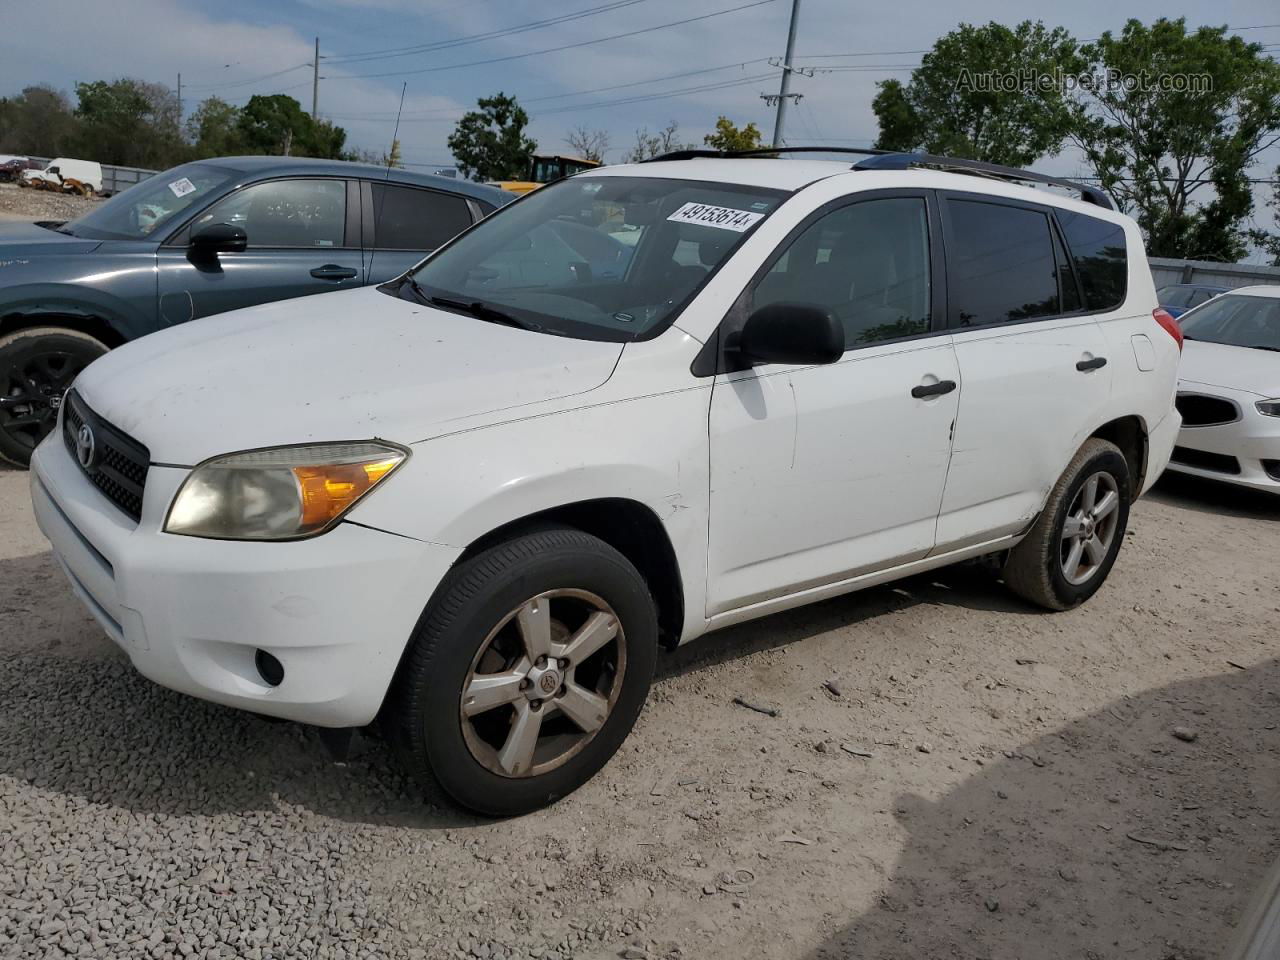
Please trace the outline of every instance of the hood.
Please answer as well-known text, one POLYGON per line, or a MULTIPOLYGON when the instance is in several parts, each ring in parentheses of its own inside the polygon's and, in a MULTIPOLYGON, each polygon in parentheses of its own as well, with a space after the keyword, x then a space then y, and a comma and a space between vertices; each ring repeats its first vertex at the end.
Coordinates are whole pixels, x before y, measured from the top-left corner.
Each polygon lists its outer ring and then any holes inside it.
POLYGON ((516 329, 402 300, 370 288, 293 299, 207 318, 144 337, 117 349, 91 364, 78 378, 75 387, 93 410, 147 446, 154 461, 189 466, 215 455, 276 445, 378 438, 407 444, 475 424, 475 418, 504 411, 503 418, 528 405, 588 391, 609 380, 623 344, 579 340, 516 329))
POLYGON ((1179 378, 1183 383, 1209 385, 1250 392, 1269 399, 1280 397, 1280 352, 1219 344, 1202 341, 1185 340, 1179 368, 1179 378))
POLYGON ((0 261, 12 260, 41 255, 89 252, 101 245, 101 240, 78 238, 43 227, 31 222, 6 222, 0 222, 0 261))

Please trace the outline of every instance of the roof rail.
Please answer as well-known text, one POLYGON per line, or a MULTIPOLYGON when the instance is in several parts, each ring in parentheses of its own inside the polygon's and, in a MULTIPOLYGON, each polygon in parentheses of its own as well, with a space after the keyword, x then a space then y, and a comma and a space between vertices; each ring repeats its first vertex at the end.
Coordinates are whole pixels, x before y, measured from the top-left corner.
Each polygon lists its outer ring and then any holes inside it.
POLYGON ((831 153, 852 154, 862 156, 876 156, 894 153, 891 151, 869 148, 810 146, 797 146, 765 147, 742 150, 725 151, 696 148, 675 151, 660 155, 641 162, 675 161, 699 158, 720 158, 771 157, 778 154, 797 153, 831 153))
POLYGON ((737 151, 722 151, 707 149, 692 149, 670 152, 642 162, 674 161, 698 158, 726 158, 771 157, 779 154, 800 153, 854 154, 865 158, 852 165, 854 170, 904 170, 916 167, 926 167, 948 172, 961 173, 1014 182, 1039 183, 1055 186, 1077 193, 1083 201, 1107 209, 1115 209, 1111 199, 1102 189, 1066 179, 987 162, 912 152, 903 152, 866 148, 807 146, 761 148, 737 151))
POLYGON ((1111 199, 1103 190, 1066 179, 1001 165, 963 158, 954 158, 922 153, 893 153, 884 152, 854 164, 854 170, 903 170, 915 167, 927 167, 949 172, 964 173, 1008 181, 1017 181, 1052 185, 1078 193, 1083 201, 1108 209, 1114 209, 1111 199))

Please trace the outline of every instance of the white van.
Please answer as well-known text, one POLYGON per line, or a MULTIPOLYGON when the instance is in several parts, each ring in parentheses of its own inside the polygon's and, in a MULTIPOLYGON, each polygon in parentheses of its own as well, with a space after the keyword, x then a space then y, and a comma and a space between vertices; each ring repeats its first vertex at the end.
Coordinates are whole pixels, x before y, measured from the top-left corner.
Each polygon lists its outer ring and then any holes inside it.
POLYGON ((103 187, 103 175, 101 165, 95 161, 88 161, 69 158, 55 158, 43 170, 23 172, 20 185, 41 187, 45 189, 62 190, 80 193, 86 196, 102 192, 103 187))
POLYGON ((1174 397, 1182 334, 1158 304, 1139 229, 1097 189, 1053 180, 1075 196, 1025 186, 1037 174, 923 155, 874 153, 856 163, 685 153, 647 163, 601 167, 538 189, 477 223, 399 278, 380 286, 248 308, 148 335, 101 357, 81 373, 30 465, 34 511, 77 595, 145 676, 176 690, 234 707, 337 729, 379 723, 410 768, 466 806, 491 814, 518 814, 566 795, 600 769, 625 739, 647 696, 659 651, 728 625, 970 558, 995 556, 1012 591, 1052 611, 1082 604, 1103 584, 1124 543, 1130 505, 1165 469, 1180 425, 1174 397), (637 236, 631 245, 612 238, 622 224, 637 236))

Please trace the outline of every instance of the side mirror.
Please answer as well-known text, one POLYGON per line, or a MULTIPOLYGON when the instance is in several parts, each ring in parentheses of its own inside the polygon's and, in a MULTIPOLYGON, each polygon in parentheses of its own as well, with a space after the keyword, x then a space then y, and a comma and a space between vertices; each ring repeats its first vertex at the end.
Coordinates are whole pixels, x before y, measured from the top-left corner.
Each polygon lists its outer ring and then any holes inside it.
POLYGON ((188 248, 193 254, 209 256, 224 252, 243 252, 247 247, 247 235, 243 228, 225 223, 215 223, 204 227, 193 233, 190 238, 188 248))
POLYGON ((776 303, 759 308, 747 320, 740 335, 739 348, 747 360, 764 363, 805 364, 826 364, 836 362, 842 357, 845 348, 843 327, 828 311, 813 304, 797 303, 776 303))

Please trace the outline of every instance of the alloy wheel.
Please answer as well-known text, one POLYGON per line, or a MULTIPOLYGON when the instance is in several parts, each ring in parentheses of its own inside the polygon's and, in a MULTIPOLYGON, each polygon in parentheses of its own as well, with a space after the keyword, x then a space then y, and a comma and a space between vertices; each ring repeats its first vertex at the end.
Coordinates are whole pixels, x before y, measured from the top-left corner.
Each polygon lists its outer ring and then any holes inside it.
POLYGON ((63 396, 75 378, 96 356, 83 356, 72 350, 54 349, 18 357, 6 368, 0 366, 0 428, 19 448, 33 450, 54 427, 63 396))
POLYGON ((607 722, 620 694, 627 663, 624 636, 619 618, 602 598, 584 590, 559 589, 537 594, 506 614, 480 646, 460 691, 460 713, 464 739, 473 757, 491 772, 510 778, 536 777, 563 765, 583 749, 607 722))
POLYGON ((1120 495, 1116 479, 1107 471, 1098 471, 1087 478, 1075 496, 1064 520, 1061 539, 1061 569, 1066 581, 1076 586, 1086 583, 1100 570, 1108 555, 1118 530, 1120 495))

